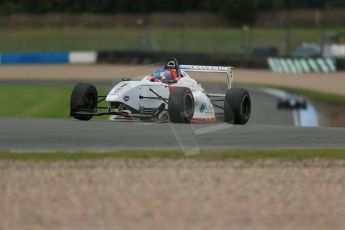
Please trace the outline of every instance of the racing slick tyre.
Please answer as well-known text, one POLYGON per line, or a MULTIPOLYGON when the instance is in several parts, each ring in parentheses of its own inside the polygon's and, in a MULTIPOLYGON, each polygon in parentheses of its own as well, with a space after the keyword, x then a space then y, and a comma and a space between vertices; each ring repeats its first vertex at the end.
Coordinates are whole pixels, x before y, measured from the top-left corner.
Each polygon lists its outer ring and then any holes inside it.
POLYGON ((97 106, 98 96, 96 88, 92 85, 87 83, 79 83, 74 87, 70 100, 70 116, 74 117, 75 119, 82 120, 89 120, 94 116, 90 114, 77 114, 75 113, 81 111, 88 112, 96 112, 97 110, 97 106))
POLYGON ((228 123, 233 124, 234 122, 234 113, 229 103, 226 99, 226 98, 225 96, 224 103, 224 121, 228 123))
POLYGON ((226 122, 243 125, 247 123, 250 117, 251 111, 251 101, 250 96, 247 90, 239 88, 232 88, 227 90, 224 101, 224 118, 226 122))
POLYGON ((177 87, 173 89, 173 90, 170 94, 168 102, 168 111, 170 120, 174 123, 190 123, 193 117, 194 113, 194 100, 193 95, 190 89, 185 87, 177 87))

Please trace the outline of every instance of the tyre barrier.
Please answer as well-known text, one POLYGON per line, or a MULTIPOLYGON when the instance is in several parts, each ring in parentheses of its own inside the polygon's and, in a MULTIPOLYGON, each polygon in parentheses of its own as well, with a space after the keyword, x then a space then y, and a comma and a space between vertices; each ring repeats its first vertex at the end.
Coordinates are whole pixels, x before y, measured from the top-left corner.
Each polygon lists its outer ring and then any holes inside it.
POLYGON ((274 72, 279 73, 307 73, 314 72, 323 73, 336 72, 337 69, 336 66, 335 60, 330 58, 268 58, 267 61, 269 69, 274 72))

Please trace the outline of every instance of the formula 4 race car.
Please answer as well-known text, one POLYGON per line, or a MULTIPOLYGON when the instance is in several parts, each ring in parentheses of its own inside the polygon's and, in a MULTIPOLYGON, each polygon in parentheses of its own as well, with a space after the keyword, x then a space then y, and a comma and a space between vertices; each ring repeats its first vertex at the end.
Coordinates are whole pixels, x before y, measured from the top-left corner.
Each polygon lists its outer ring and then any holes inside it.
POLYGON ((233 79, 232 67, 212 66, 184 65, 179 65, 175 58, 170 58, 168 62, 159 71, 149 75, 139 81, 133 81, 129 79, 124 79, 113 87, 110 91, 107 96, 99 96, 96 89, 93 85, 85 83, 78 83, 73 90, 70 101, 70 116, 80 120, 90 120, 93 116, 110 115, 117 118, 151 121, 170 121, 176 123, 205 122, 214 122, 216 118, 215 108, 223 110, 224 120, 229 123, 240 124, 246 124, 250 118, 251 108, 251 101, 249 93, 245 89, 237 88, 231 88, 232 79, 233 79), (215 94, 207 93, 198 82, 191 78, 186 72, 196 72, 225 73, 228 80, 228 88, 224 94, 215 94), (108 107, 102 107, 98 106, 99 102, 106 100, 108 107), (220 101, 224 101, 224 104, 219 105, 220 101))

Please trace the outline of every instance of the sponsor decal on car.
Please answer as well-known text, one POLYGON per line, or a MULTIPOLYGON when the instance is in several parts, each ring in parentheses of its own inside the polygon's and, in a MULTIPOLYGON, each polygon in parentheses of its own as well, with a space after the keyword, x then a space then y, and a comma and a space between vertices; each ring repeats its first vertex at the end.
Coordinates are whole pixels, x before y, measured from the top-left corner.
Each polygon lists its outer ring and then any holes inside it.
POLYGON ((231 68, 232 67, 218 66, 209 66, 191 65, 180 65, 180 68, 187 71, 193 71, 210 72, 226 72, 230 70, 231 68))
POLYGON ((123 100, 126 102, 130 100, 130 97, 127 95, 123 97, 123 100))
POLYGON ((191 69, 196 70, 212 71, 227 71, 228 69, 227 67, 217 66, 191 66, 191 69))
POLYGON ((204 113, 206 109, 207 106, 206 103, 202 103, 199 108, 199 111, 202 113, 204 113))

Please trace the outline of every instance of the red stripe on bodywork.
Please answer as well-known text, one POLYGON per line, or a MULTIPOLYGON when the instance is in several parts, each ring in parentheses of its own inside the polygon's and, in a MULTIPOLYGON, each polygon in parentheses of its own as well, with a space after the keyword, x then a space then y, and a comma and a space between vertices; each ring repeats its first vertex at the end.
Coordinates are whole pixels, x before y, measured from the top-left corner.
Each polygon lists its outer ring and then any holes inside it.
POLYGON ((216 121, 216 118, 194 118, 193 117, 192 122, 207 122, 211 123, 216 121))

